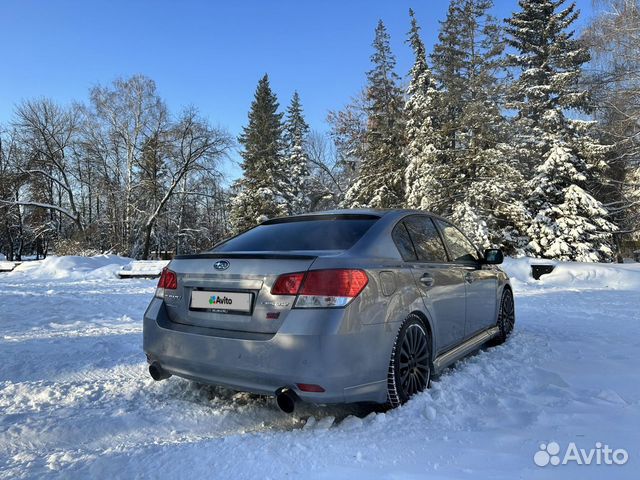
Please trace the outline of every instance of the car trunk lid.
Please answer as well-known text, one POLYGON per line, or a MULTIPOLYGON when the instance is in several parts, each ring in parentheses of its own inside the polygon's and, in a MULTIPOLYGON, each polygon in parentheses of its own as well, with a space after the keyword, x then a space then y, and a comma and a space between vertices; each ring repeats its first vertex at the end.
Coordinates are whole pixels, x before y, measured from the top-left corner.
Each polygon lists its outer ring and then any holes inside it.
POLYGON ((262 252, 225 252, 183 256, 178 257, 171 262, 169 269, 176 273, 178 289, 165 292, 164 299, 169 316, 173 322, 200 327, 258 333, 276 333, 293 305, 296 296, 272 296, 270 292, 273 285, 280 274, 307 271, 317 257, 316 252, 294 253, 262 252))

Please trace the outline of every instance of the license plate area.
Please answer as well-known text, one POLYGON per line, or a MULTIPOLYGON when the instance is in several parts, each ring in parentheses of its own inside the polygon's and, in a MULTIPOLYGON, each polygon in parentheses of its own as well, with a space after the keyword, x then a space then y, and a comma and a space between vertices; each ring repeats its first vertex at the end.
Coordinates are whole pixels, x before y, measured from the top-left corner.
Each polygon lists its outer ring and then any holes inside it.
POLYGON ((254 293, 245 291, 213 290, 196 289, 192 290, 189 309, 193 311, 240 314, 243 315, 252 315, 254 293))

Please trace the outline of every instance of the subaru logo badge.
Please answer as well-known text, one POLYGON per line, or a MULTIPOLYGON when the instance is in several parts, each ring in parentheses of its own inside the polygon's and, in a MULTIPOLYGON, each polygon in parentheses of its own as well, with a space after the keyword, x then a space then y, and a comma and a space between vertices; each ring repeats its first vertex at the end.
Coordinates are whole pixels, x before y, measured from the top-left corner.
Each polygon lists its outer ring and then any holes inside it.
POLYGON ((214 263, 214 268, 217 270, 226 270, 228 267, 229 269, 230 264, 228 261, 224 260, 221 260, 214 263))

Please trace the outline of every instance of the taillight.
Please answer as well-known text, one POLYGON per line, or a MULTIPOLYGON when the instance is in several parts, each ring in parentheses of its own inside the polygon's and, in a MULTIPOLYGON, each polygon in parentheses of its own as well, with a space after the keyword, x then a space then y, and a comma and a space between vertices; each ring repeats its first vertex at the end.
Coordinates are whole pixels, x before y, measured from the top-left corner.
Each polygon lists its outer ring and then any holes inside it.
POLYGON ((278 277, 271 290, 272 295, 297 295, 297 294, 302 283, 304 277, 304 273, 292 273, 290 274, 285 274, 278 277))
POLYGON ((177 289, 177 277, 176 273, 172 271, 165 267, 162 271, 160 278, 158 282, 156 291, 155 296, 159 298, 163 298, 164 296, 165 290, 173 290, 177 289))
POLYGON ((271 291, 272 295, 298 295, 294 306, 300 308, 344 307, 358 296, 368 283, 368 277, 364 271, 355 269, 329 269, 327 270, 314 270, 303 273, 284 274, 277 279, 271 291))

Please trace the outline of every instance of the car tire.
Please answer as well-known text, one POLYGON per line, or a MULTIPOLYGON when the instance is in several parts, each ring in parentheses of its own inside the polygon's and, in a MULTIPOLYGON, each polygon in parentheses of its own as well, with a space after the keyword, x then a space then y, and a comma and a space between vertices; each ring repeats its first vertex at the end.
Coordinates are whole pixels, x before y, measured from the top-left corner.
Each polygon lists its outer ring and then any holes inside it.
POLYGON ((403 323, 395 339, 388 371, 388 404, 393 408, 403 404, 412 396, 428 388, 430 383, 432 370, 431 345, 431 339, 428 331, 423 321, 417 315, 411 314, 403 323))
POLYGON ((513 293, 509 288, 505 288, 502 295, 496 326, 499 328, 499 334, 491 340, 491 345, 499 345, 505 342, 513 330, 515 323, 515 307, 513 293))

